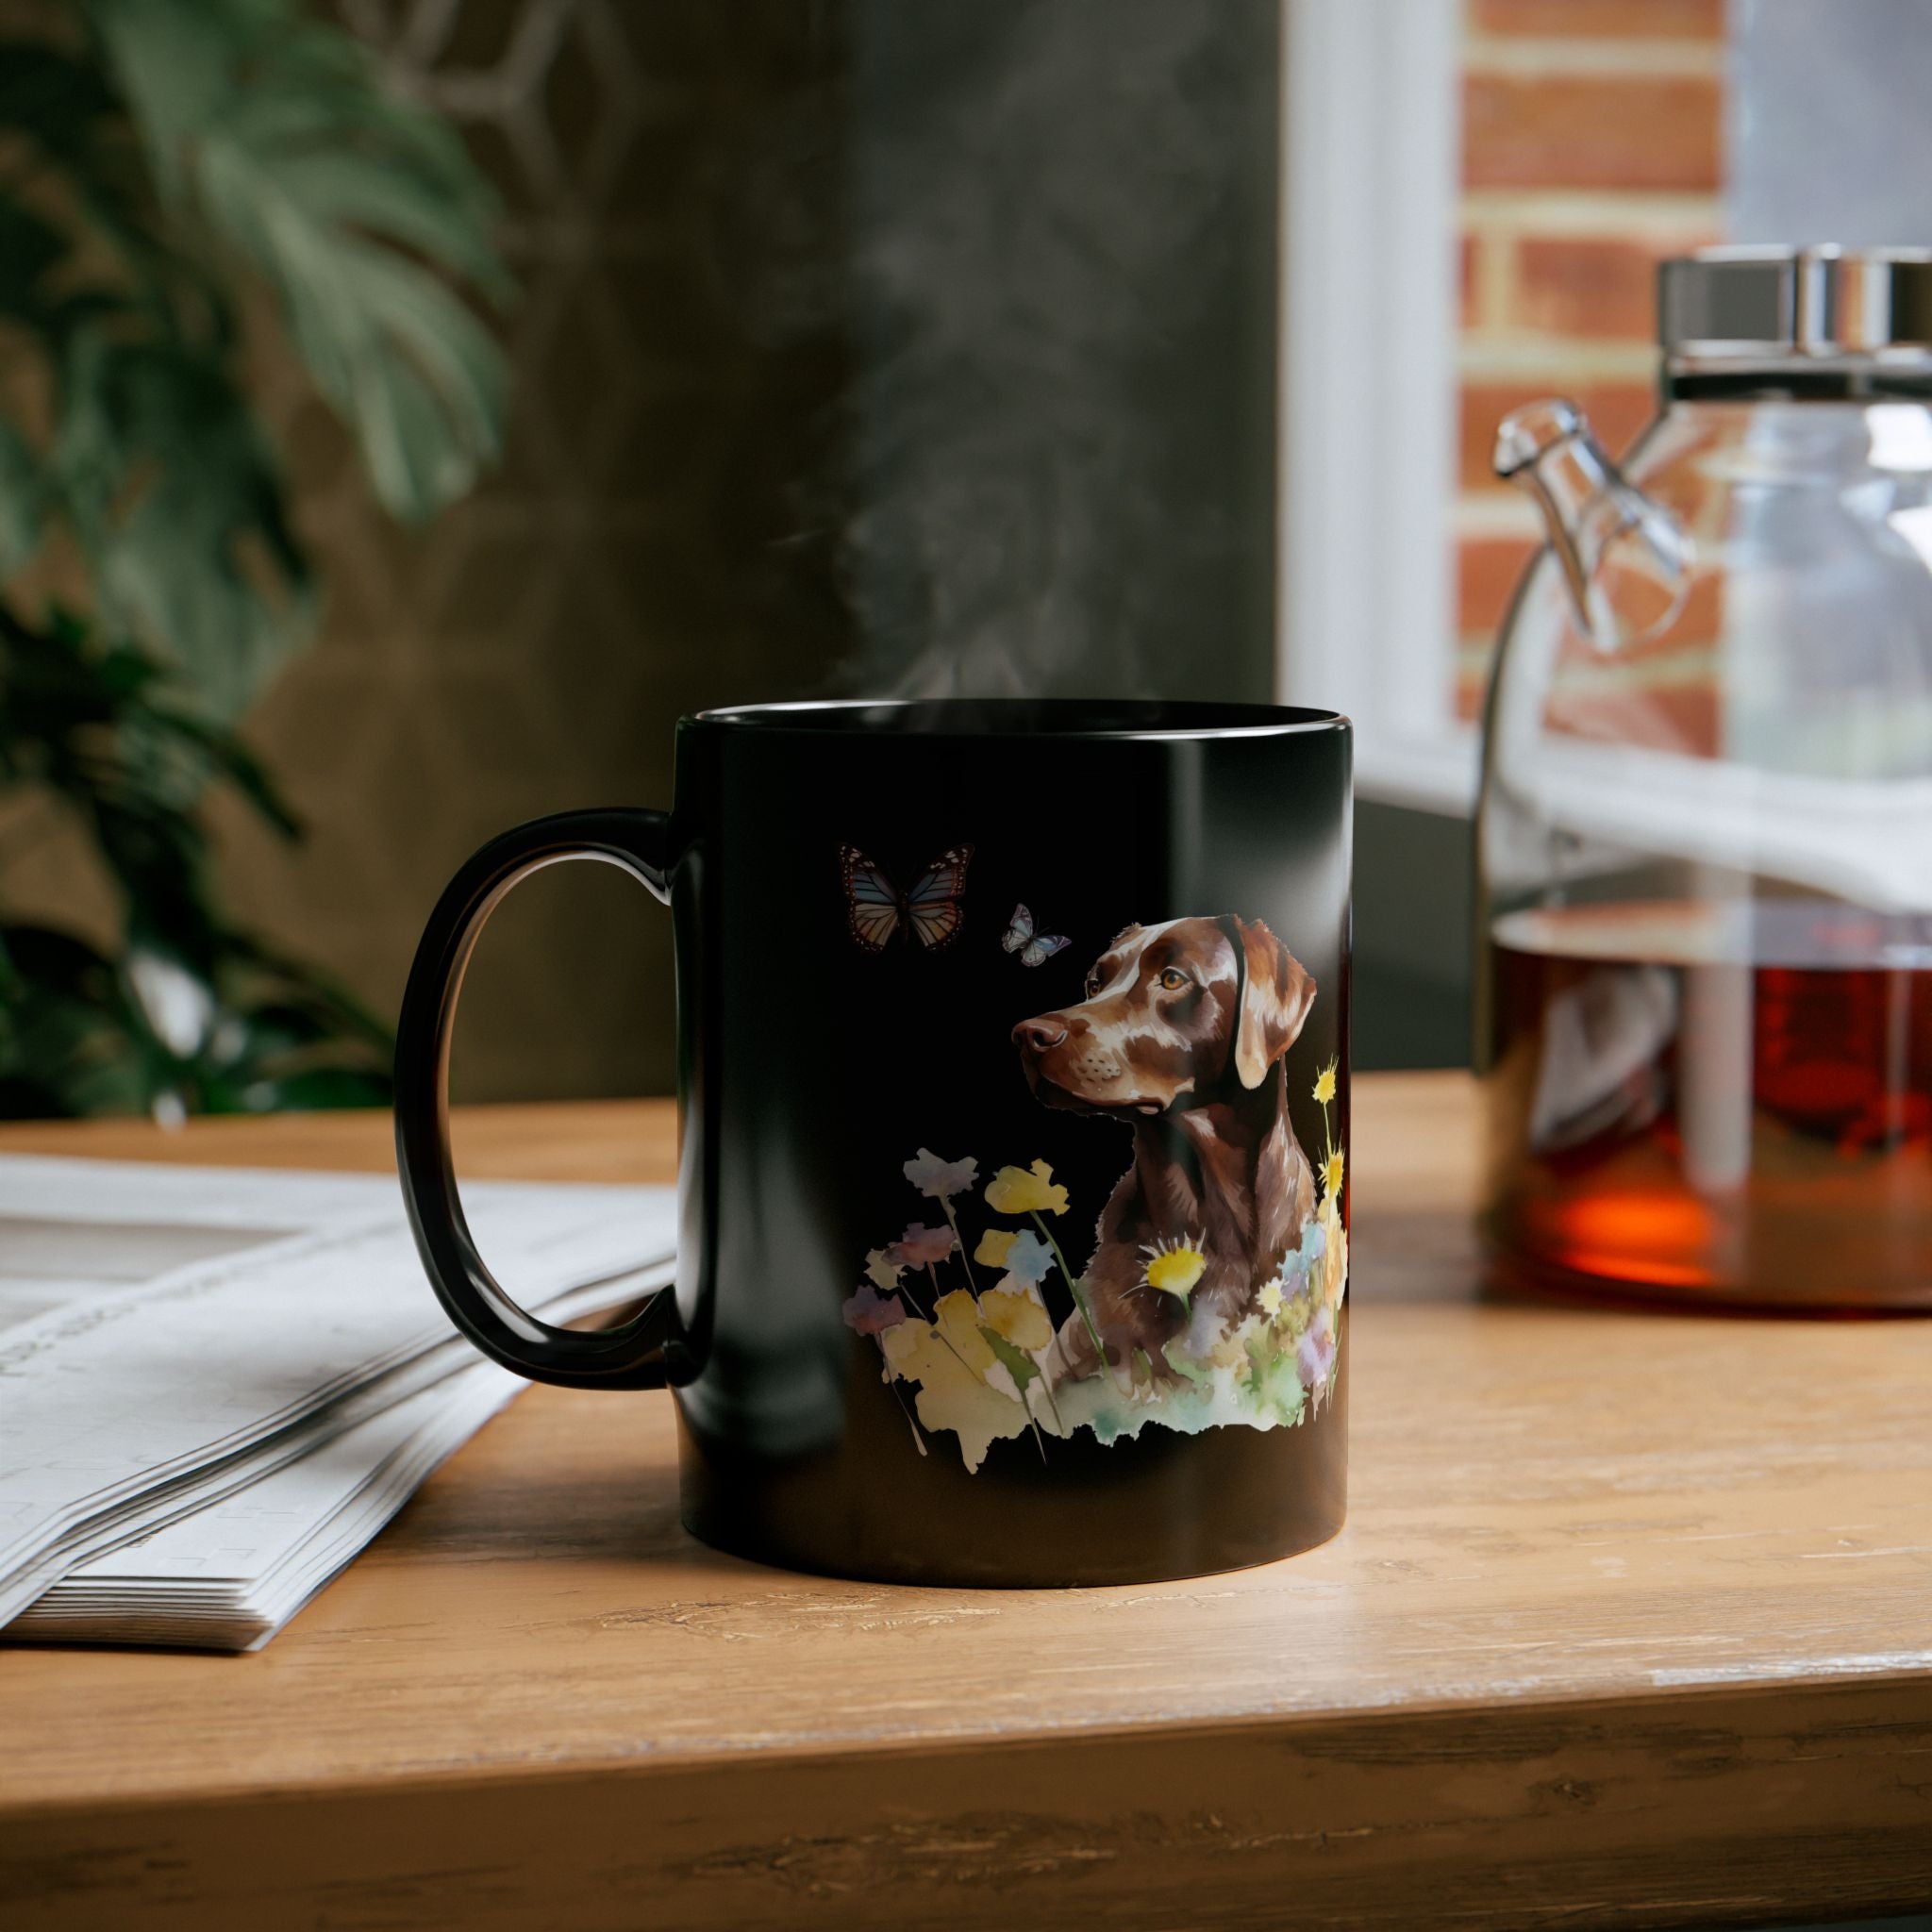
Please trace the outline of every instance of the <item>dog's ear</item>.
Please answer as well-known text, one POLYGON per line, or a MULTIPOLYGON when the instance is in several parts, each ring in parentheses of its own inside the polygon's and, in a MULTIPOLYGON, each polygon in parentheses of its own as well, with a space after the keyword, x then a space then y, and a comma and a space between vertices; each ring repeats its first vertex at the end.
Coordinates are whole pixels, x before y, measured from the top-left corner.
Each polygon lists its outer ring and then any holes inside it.
POLYGON ((1246 924, 1235 918, 1230 939, 1243 953, 1243 989, 1233 1056, 1234 1067, 1244 1089, 1257 1088, 1300 1033, 1318 991, 1314 980, 1263 923, 1246 924))

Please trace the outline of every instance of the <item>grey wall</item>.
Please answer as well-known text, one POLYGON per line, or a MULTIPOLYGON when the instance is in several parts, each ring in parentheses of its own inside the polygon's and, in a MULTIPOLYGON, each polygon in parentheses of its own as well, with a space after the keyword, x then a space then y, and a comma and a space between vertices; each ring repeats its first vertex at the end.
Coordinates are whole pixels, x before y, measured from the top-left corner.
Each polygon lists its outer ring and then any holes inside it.
POLYGON ((847 145, 850 192, 843 285, 854 340, 842 558, 860 646, 847 684, 909 693, 1265 696, 1273 680, 1279 10, 1274 0, 974 0, 970 7, 848 0, 847 145))
POLYGON ((1353 1065, 1358 1070, 1460 1066, 1469 1060, 1470 937, 1472 830, 1462 819, 1358 800, 1356 815, 1355 871, 1355 978, 1351 1019, 1353 1065))
MULTIPOLYGON (((391 1010, 423 915, 446 874, 491 829, 543 809, 666 796, 672 722, 687 708, 831 690, 1108 691, 1265 698, 1273 682, 1279 11, 1274 0, 976 0, 972 8, 874 0, 662 0, 617 9, 578 0, 464 0, 459 7, 338 2, 404 78, 452 112, 504 195, 507 242, 525 293, 508 325, 515 390, 510 462, 478 497, 425 533, 396 532, 373 513, 338 437, 281 369, 264 379, 332 591, 324 638, 271 693, 253 728, 312 828, 297 853, 225 824, 230 885, 242 910, 391 1010)), ((495 920, 466 992, 457 1067, 459 1098, 486 1099, 663 1090, 672 1076, 668 929, 658 910, 606 868, 576 867, 531 880, 495 920)), ((1463 1055, 1462 828, 1365 805, 1359 829, 1357 1057, 1363 1065, 1438 1064, 1463 1055)))
MULTIPOLYGON (((402 80, 448 110, 503 195, 505 242, 523 294, 505 324, 513 374, 508 462, 478 495, 426 531, 398 531, 375 513, 341 438, 281 358, 264 356, 264 406, 295 472, 302 523, 329 577, 325 633, 267 696, 251 729, 311 829, 292 853, 232 813, 220 825, 231 897, 249 919, 392 1012, 422 920, 448 873, 491 831, 547 809, 667 799, 675 718, 703 706, 841 691, 1028 691, 1265 696, 1273 654, 1276 0, 334 0, 402 80)), ((495 918, 466 990, 455 1067, 459 1099, 663 1091, 673 1075, 668 921, 608 868, 563 867, 528 882, 495 918)))
POLYGON ((1846 245, 1932 245, 1932 124, 1924 106, 1932 96, 1932 10, 1924 0, 1836 0, 1829 6, 1801 0, 1732 0, 1729 24, 1731 67, 1727 131, 1727 212, 1731 239, 1740 242, 1836 242, 1846 245))

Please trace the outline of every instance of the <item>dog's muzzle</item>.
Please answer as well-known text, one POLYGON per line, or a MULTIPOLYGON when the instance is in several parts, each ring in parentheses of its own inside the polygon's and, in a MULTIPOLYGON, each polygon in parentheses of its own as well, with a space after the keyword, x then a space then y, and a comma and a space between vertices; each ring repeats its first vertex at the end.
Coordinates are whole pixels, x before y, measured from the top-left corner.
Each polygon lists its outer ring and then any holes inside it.
POLYGON ((1011 1038, 1025 1056, 1034 1057, 1044 1055, 1065 1042, 1068 1037, 1068 1025, 1055 1016, 1048 1015, 1023 1021, 1013 1028, 1011 1038))

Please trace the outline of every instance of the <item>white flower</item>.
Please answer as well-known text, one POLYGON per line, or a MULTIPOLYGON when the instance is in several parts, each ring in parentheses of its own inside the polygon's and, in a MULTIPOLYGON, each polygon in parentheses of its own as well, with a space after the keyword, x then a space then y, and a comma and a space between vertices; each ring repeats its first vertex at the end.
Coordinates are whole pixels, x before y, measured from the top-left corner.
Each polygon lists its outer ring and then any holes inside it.
POLYGON ((943 1160, 923 1146, 915 1158, 903 1164, 906 1176, 924 1195, 943 1200, 973 1189, 976 1182, 976 1159, 970 1157, 953 1161, 943 1160))

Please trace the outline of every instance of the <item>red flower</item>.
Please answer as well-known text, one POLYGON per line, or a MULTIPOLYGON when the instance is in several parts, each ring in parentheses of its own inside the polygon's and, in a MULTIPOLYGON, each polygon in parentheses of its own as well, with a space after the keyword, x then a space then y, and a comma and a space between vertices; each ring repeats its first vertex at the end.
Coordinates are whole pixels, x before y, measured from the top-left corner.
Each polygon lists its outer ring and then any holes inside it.
POLYGON ((956 1238, 950 1226, 931 1228, 916 1224, 908 1226, 901 1240, 887 1249, 888 1258, 895 1264, 915 1267, 927 1267, 943 1260, 950 1255, 956 1244, 956 1238))
POLYGON ((858 1333, 875 1336, 906 1321, 905 1308, 897 1296, 881 1297, 868 1282, 861 1285, 843 1306, 842 1314, 846 1325, 858 1333))

